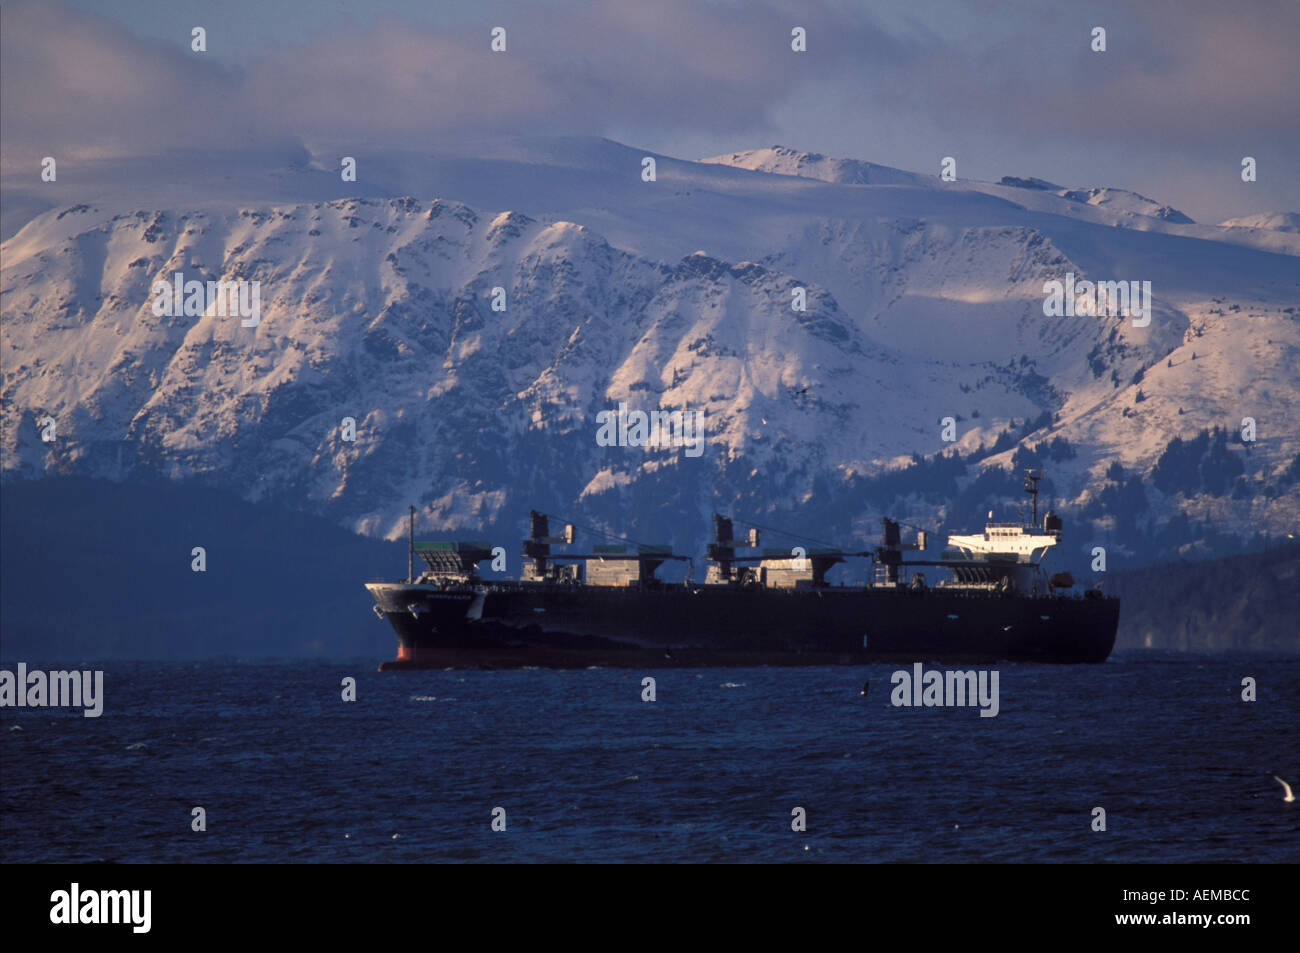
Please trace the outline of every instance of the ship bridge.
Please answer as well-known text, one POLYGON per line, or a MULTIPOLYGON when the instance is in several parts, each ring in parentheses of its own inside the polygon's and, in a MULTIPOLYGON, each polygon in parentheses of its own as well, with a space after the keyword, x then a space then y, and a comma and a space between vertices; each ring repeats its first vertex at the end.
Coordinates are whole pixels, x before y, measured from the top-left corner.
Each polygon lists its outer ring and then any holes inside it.
POLYGON ((1023 563, 1037 563, 1044 557, 1049 549, 1060 542, 1060 519, 1050 512, 1045 516, 1043 532, 1017 524, 989 523, 982 534, 952 535, 948 536, 948 546, 968 557, 1006 556, 1013 557, 1023 563), (1055 522, 1055 528, 1049 528, 1055 522))
POLYGON ((952 535, 948 537, 948 546, 970 559, 1013 558, 1022 564, 1037 564, 1046 554, 1049 549, 1059 543, 1062 530, 1062 521, 1051 509, 1045 514, 1041 532, 1037 531, 1038 513, 1038 483, 1042 478, 1041 472, 1031 469, 1026 471, 1024 488, 1032 501, 1032 514, 1030 524, 993 522, 993 512, 989 512, 988 521, 982 534, 952 535))

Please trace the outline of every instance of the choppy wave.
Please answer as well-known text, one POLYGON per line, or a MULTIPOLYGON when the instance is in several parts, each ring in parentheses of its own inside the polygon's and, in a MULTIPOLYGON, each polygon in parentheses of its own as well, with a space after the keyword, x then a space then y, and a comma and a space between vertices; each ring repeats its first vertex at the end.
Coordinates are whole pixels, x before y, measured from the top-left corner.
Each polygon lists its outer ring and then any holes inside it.
POLYGON ((657 701, 641 701, 636 671, 626 681, 553 670, 443 673, 361 672, 354 703, 339 699, 336 663, 106 664, 106 716, 97 720, 32 710, 0 746, 1 862, 282 862, 290 853, 295 862, 561 862, 784 861, 805 853, 788 835, 790 809, 805 807, 817 861, 1252 863, 1294 862, 1300 820, 1270 775, 1300 780, 1300 661, 1249 661, 1249 672, 1274 686, 1266 717, 1222 688, 1240 683, 1245 663, 1235 659, 1164 660, 1135 655, 1120 666, 1000 665, 1000 715, 981 719, 975 707, 893 707, 889 687, 894 666, 656 670, 657 701), (1141 824, 1112 824, 1106 836, 1087 834, 1096 803, 1138 811, 1141 824), (190 836, 187 804, 203 806, 220 839, 190 836), (485 837, 499 805, 520 837, 485 837), (175 836, 160 836, 159 821, 179 812, 175 836), (878 689, 862 697, 863 679, 878 689))

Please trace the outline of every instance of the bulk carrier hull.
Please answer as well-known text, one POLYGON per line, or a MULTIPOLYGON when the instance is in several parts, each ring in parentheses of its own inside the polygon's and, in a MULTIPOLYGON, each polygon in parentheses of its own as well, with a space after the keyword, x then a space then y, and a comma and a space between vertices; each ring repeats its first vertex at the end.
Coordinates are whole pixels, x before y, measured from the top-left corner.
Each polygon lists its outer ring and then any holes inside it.
POLYGON ((949 537, 950 550, 927 559, 927 533, 918 530, 916 543, 902 543, 899 523, 883 518, 880 542, 871 552, 830 549, 757 550, 758 528, 744 540, 734 537, 731 519, 715 514, 707 577, 693 583, 693 560, 661 545, 598 545, 589 553, 552 553, 552 544, 572 545, 574 525, 552 537, 549 516, 532 511, 519 581, 482 581, 477 566, 503 552, 485 542, 415 542, 413 507, 407 580, 396 583, 368 583, 377 615, 391 623, 398 640, 397 659, 380 667, 388 668, 775 665, 861 664, 882 661, 954 663, 1010 661, 1054 663, 1100 663, 1111 653, 1118 629, 1119 601, 1094 589, 1076 595, 1068 572, 1047 577, 1038 562, 1060 540, 1061 522, 1050 510, 1037 530, 1037 472, 1028 471, 1025 490, 1035 497, 1032 525, 988 524, 983 534, 949 537), (857 586, 828 585, 826 574, 833 566, 859 557, 871 560, 875 581, 857 586), (684 583, 668 583, 654 574, 669 559, 691 564, 684 583), (949 570, 953 578, 930 588, 922 570, 949 570), (427 571, 415 578, 415 553, 427 564, 427 571))
POLYGON ((883 661, 1098 663, 1112 651, 1118 626, 1119 600, 1070 596, 1011 597, 985 592, 834 587, 814 590, 665 585, 654 589, 516 583, 448 593, 433 586, 376 583, 367 586, 398 637, 398 657, 380 668, 507 667, 529 666, 567 668, 591 666, 667 667, 709 665, 793 665, 860 664, 883 661))

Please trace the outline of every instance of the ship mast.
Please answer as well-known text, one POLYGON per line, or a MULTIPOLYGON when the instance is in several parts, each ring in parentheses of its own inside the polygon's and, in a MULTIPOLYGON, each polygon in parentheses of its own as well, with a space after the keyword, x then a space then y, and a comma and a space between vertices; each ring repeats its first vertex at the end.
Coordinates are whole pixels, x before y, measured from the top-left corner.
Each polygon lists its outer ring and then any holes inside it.
POLYGON ((408 530, 408 573, 407 582, 411 584, 414 580, 413 571, 413 557, 414 549, 413 538, 414 516, 415 509, 413 505, 409 507, 408 530))
POLYGON ((1042 478, 1041 473, 1031 469, 1027 469, 1024 488, 1026 493, 1030 495, 1032 503, 1032 515, 1030 525, 1036 527, 1038 524, 1037 509, 1038 483, 1042 478))

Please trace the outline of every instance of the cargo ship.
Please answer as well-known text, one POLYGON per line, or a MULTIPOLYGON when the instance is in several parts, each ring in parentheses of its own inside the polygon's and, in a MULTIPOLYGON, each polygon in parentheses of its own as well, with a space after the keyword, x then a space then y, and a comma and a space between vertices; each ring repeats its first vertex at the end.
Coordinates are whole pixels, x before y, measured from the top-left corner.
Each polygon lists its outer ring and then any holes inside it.
POLYGON ((1111 654, 1118 626, 1119 600, 1093 588, 1080 591, 1068 573, 1047 574, 1041 563, 1061 539, 1062 521, 1050 511, 1038 523, 1037 474, 1030 471, 1024 485, 1033 502, 1029 522, 988 523, 981 534, 948 536, 948 546, 935 558, 927 558, 927 533, 917 529, 915 541, 904 543, 899 522, 885 517, 878 545, 862 551, 831 548, 761 549, 758 528, 737 539, 731 519, 715 514, 705 579, 694 581, 694 560, 665 547, 630 544, 592 545, 589 552, 569 552, 576 539, 572 523, 552 537, 550 516, 533 510, 522 549, 523 567, 519 580, 486 580, 479 566, 495 557, 488 542, 415 542, 412 507, 407 579, 393 583, 368 583, 376 615, 390 623, 397 637, 397 657, 379 668, 639 667, 860 664, 883 661, 1100 663, 1111 654), (854 585, 827 583, 827 571, 852 559, 867 559, 866 582, 854 585), (688 564, 684 582, 659 580, 657 570, 671 560, 688 564), (413 563, 418 554, 426 567, 417 577, 413 563))

